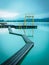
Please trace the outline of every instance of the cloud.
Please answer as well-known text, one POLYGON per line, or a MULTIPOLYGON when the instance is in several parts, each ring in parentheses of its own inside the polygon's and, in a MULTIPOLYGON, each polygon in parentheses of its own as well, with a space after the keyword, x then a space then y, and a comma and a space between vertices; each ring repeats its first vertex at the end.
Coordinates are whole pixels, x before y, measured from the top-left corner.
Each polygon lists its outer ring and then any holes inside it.
POLYGON ((34 14, 34 18, 44 18, 49 17, 49 13, 43 13, 35 15, 34 14))
POLYGON ((16 17, 20 14, 19 13, 15 13, 6 11, 0 11, 0 18, 11 19, 16 17))

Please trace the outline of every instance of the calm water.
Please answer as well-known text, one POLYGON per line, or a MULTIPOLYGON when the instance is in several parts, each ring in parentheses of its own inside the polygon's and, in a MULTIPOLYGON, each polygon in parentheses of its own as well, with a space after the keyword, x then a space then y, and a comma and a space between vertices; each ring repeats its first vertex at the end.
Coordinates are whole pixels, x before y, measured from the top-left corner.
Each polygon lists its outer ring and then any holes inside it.
MULTIPOLYGON (((49 26, 49 22, 26 22, 26 25, 33 25, 31 24, 38 25, 49 26)), ((24 25, 24 22, 7 22, 8 24, 13 25, 24 25)))
POLYGON ((42 26, 38 26, 38 29, 36 30, 34 30, 33 35, 33 37, 28 37, 34 42, 34 46, 28 54, 23 61, 21 65, 49 65, 49 27, 42 26))
MULTIPOLYGON (((34 43, 34 47, 30 50, 26 57, 24 58, 22 63, 19 65, 49 65, 49 23, 45 24, 47 23, 34 23, 39 26, 38 27, 38 28, 34 30, 29 29, 31 30, 25 30, 26 33, 25 33, 34 43), (32 35, 33 33, 33 37, 29 37, 30 36, 32 35)), ((4 30, 0 32, 0 64, 10 57, 11 56, 21 48, 25 45, 25 43, 21 37, 13 35, 11 35, 8 33, 8 29, 5 30, 4 28, 4 30), (20 44, 20 42, 21 42, 21 43, 20 44)), ((18 30, 13 29, 13 32, 18 32, 16 33, 24 34, 24 30, 21 29, 21 31, 17 29, 18 30)))
POLYGON ((25 45, 25 43, 21 37, 20 36, 16 36, 11 34, 9 34, 8 29, 4 29, 6 28, 2 29, 2 31, 0 28, 0 65, 2 63, 11 56, 19 50, 25 45), (21 43, 20 44, 20 42, 21 42, 21 43))

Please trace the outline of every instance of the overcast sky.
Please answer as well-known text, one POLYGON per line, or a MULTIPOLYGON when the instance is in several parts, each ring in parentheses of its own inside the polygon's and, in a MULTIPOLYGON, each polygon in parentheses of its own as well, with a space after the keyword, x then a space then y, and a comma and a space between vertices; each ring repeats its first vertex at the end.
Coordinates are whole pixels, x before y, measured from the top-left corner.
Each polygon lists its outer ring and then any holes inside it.
POLYGON ((49 0, 0 0, 0 10, 2 11, 6 11, 10 12, 17 13, 21 14, 21 16, 27 14, 40 15, 38 14, 42 15, 40 14, 46 14, 46 17, 49 13, 49 0))

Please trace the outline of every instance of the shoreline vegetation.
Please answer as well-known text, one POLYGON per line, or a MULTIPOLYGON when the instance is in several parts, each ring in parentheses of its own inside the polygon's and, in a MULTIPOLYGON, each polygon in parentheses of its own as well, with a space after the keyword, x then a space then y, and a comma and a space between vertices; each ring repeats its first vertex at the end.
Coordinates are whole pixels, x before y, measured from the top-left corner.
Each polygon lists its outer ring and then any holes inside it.
MULTIPOLYGON (((24 18, 20 19, 22 18, 18 19, 12 20, 8 20, 0 19, 0 22, 24 22, 24 18)), ((33 19, 35 23, 36 22, 49 22, 49 18, 44 18, 40 19, 33 19)), ((32 22, 32 19, 26 19, 26 22, 32 22)))

